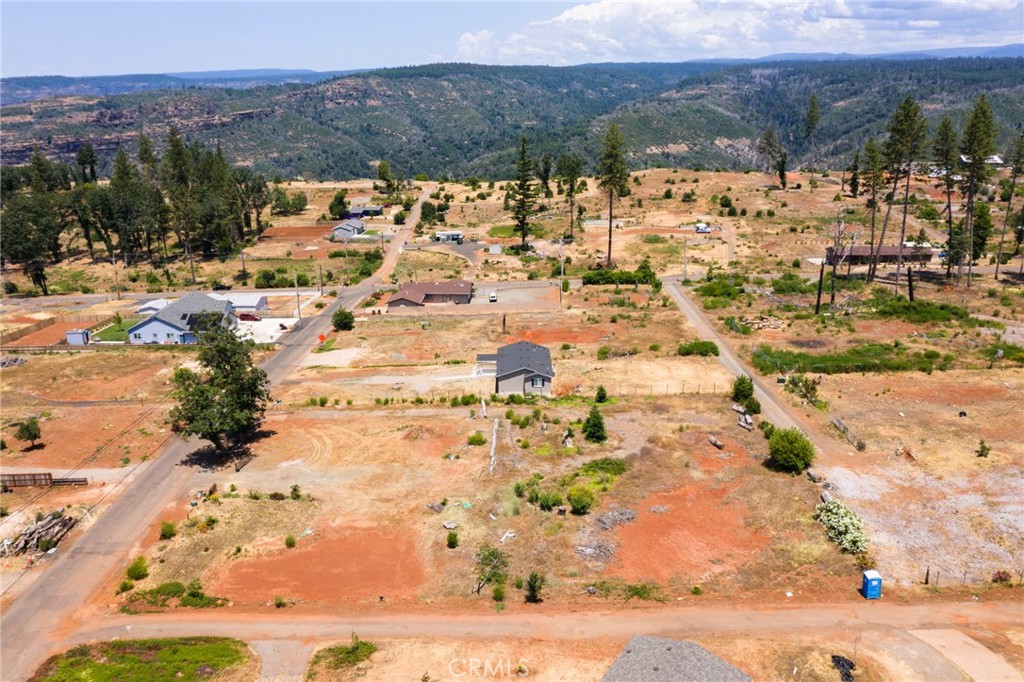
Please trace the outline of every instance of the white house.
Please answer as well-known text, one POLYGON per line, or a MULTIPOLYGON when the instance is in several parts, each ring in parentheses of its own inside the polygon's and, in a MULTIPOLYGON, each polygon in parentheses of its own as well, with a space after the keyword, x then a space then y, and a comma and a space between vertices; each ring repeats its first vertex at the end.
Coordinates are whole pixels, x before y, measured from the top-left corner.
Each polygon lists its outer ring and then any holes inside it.
POLYGON ((233 308, 235 314, 244 312, 261 314, 269 311, 268 297, 262 294, 247 292, 212 293, 208 295, 215 300, 230 302, 233 308))
POLYGON ((132 326, 128 331, 129 343, 134 345, 151 344, 188 344, 196 342, 196 326, 203 315, 209 313, 222 315, 222 324, 234 328, 237 324, 231 302, 224 300, 217 300, 201 292, 192 292, 160 310, 150 317, 132 326))
POLYGON ((332 230, 332 241, 344 241, 364 233, 366 229, 366 225, 363 221, 355 219, 347 219, 336 225, 332 230))
POLYGON ((165 308, 172 302, 165 298, 159 298, 145 303, 136 310, 137 315, 151 315, 165 308))

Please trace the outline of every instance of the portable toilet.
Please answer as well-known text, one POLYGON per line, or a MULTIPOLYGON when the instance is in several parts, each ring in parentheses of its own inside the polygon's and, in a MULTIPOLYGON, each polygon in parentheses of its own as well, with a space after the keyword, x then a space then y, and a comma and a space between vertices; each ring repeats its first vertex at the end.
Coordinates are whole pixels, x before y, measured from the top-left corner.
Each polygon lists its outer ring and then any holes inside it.
POLYGON ((868 570, 863 572, 862 585, 862 594, 867 599, 880 599, 882 595, 882 579, 880 574, 874 570, 868 570))

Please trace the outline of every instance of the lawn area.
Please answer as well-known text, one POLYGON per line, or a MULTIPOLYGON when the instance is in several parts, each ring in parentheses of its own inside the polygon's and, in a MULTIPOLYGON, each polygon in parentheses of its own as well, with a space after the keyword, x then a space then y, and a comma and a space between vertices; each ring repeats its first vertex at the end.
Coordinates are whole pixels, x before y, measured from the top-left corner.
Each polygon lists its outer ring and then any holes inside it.
POLYGON ((143 318, 130 318, 108 326, 92 334, 92 339, 97 341, 114 342, 127 342, 128 338, 128 330, 143 318))
POLYGON ((50 659, 39 669, 29 682, 67 682, 83 680, 117 680, 121 682, 187 682, 195 680, 216 680, 239 679, 236 674, 250 661, 247 645, 235 639, 208 637, 192 637, 175 639, 128 640, 82 645, 50 659))

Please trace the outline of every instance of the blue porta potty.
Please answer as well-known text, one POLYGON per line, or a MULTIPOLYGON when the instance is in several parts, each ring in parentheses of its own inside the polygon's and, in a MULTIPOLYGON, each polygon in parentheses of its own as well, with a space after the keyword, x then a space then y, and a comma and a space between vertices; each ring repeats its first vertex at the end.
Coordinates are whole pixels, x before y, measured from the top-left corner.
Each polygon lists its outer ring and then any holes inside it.
POLYGON ((882 594, 882 579, 880 574, 874 570, 868 570, 863 572, 862 587, 862 594, 867 599, 880 599, 882 594))

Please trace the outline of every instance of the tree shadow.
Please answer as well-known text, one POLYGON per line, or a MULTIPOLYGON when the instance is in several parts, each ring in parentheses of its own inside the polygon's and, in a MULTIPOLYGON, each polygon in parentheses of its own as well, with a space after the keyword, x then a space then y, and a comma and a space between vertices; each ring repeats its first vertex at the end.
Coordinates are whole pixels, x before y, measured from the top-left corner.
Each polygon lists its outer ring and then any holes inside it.
POLYGON ((46 444, 42 442, 38 442, 30 445, 27 447, 22 448, 21 452, 25 453, 32 452, 39 450, 42 450, 46 448, 46 444))
POLYGON ((243 460, 256 457, 251 448, 252 444, 269 437, 276 435, 276 431, 264 428, 255 430, 239 441, 222 449, 218 449, 212 445, 207 445, 192 451, 182 459, 179 465, 196 467, 204 471, 215 471, 230 467, 241 468, 237 465, 243 460))

